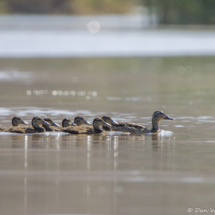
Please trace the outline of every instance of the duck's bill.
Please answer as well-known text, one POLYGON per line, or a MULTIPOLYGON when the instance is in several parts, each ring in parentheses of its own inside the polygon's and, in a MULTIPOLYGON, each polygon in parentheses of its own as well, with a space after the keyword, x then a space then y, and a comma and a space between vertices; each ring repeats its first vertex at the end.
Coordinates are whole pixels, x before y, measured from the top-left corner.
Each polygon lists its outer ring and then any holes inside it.
POLYGON ((109 127, 111 127, 111 125, 103 121, 103 125, 105 125, 109 127))
POLYGON ((112 119, 111 120, 112 125, 118 125, 120 124, 112 119))
POLYGON ((91 123, 86 120, 85 119, 85 124, 92 125, 91 123))
POLYGON ((49 126, 51 125, 47 122, 43 120, 42 123, 42 124, 46 125, 50 125, 49 126))
POLYGON ((28 126, 29 123, 23 120, 22 119, 22 124, 27 124, 28 126))
POLYGON ((166 115, 167 116, 163 119, 168 120, 175 120, 175 119, 170 117, 166 115))
POLYGON ((62 127, 58 124, 53 122, 53 126, 60 127, 62 127))
POLYGON ((70 125, 74 126, 78 126, 76 124, 72 122, 73 123, 70 125))

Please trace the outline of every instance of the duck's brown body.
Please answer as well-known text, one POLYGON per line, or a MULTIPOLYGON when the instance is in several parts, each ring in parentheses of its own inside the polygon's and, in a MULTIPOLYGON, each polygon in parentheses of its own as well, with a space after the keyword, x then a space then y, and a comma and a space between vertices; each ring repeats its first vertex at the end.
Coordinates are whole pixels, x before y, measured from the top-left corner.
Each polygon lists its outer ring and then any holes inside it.
POLYGON ((99 130, 98 132, 94 130, 93 126, 79 126, 77 127, 71 126, 64 128, 60 131, 72 134, 91 134, 100 133, 103 132, 99 130))
POLYGON ((4 132, 9 128, 4 127, 0 127, 0 132, 4 132))
POLYGON ((128 132, 132 134, 148 133, 152 132, 144 126, 143 125, 130 122, 126 122, 124 123, 119 123, 119 125, 113 125, 112 128, 113 131, 128 132))
POLYGON ((106 126, 103 126, 103 129, 107 131, 116 131, 125 132, 134 133, 134 134, 141 131, 145 133, 150 133, 150 130, 149 130, 145 127, 143 125, 130 122, 118 122, 118 125, 112 125, 112 127, 111 128, 106 126))

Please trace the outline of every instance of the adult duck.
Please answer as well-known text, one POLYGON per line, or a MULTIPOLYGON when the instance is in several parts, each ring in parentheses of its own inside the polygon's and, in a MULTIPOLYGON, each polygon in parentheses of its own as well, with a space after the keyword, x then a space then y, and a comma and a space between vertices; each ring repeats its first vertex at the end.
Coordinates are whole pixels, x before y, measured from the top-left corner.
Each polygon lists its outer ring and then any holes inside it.
POLYGON ((103 131, 102 126, 106 125, 106 126, 110 127, 112 126, 101 119, 99 118, 95 118, 93 121, 93 125, 91 126, 74 126, 74 127, 72 126, 62 129, 62 132, 66 132, 72 134, 92 134, 101 133, 103 131))
POLYGON ((54 131, 58 131, 60 130, 55 127, 60 127, 60 125, 56 123, 49 117, 46 117, 42 119, 44 120, 44 121, 48 123, 48 125, 43 123, 42 125, 45 129, 46 131, 50 132, 54 131))
POLYGON ((106 122, 112 125, 112 130, 115 131, 128 132, 134 134, 135 134, 154 133, 159 132, 159 122, 163 120, 175 120, 175 119, 170 117, 163 112, 161 111, 155 111, 152 116, 152 129, 148 129, 144 126, 143 125, 129 122, 123 122, 121 123, 117 122, 118 124, 119 125, 115 124, 116 122, 112 120, 109 116, 103 116, 102 119, 106 122))
POLYGON ((19 125, 24 124, 28 125, 29 123, 25 121, 20 117, 15 116, 15 117, 12 118, 12 126, 14 126, 10 128, 6 128, 2 131, 9 132, 20 133, 24 133, 22 132, 26 129, 23 127, 19 127, 19 125))

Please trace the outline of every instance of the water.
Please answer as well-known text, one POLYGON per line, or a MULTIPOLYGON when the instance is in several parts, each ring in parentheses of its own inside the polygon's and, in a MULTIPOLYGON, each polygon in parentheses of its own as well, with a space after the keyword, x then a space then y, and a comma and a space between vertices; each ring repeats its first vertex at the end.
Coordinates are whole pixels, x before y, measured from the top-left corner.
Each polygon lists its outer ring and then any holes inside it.
POLYGON ((64 117, 74 118, 78 114, 84 115, 88 121, 106 114, 119 121, 130 121, 144 124, 147 128, 151 128, 151 116, 154 111, 161 110, 177 120, 160 122, 163 132, 157 135, 132 135, 116 133, 112 133, 93 135, 70 135, 59 133, 54 133, 23 135, 0 133, 0 214, 166 214, 187 214, 187 208, 209 208, 214 206, 214 193, 213 188, 215 183, 214 166, 215 141, 214 128, 215 117, 214 110, 215 104, 214 100, 215 58, 211 57, 168 58, 162 57, 155 58, 85 58, 51 59, 47 58, 27 59, 0 59, 0 126, 11 126, 11 119, 14 115, 18 115, 28 122, 36 115, 50 116, 59 124, 64 117))

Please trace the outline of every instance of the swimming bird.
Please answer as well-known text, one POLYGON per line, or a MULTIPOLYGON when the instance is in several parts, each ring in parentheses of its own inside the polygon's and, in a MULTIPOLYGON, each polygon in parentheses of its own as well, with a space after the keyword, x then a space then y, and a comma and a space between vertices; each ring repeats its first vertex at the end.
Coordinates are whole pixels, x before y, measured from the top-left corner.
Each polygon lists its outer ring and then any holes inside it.
POLYGON ((60 125, 59 125, 53 121, 50 117, 46 117, 42 119, 50 125, 48 125, 43 123, 42 125, 45 129, 45 130, 50 132, 55 131, 61 131, 58 129, 54 127, 60 127, 60 125))
POLYGON ((104 125, 103 128, 105 131, 111 131, 112 130, 112 126, 117 125, 119 125, 119 123, 113 120, 110 116, 106 115, 102 117, 103 120, 109 124, 112 125, 111 127, 104 125))
POLYGON ((76 126, 77 126, 77 125, 73 123, 71 119, 65 118, 62 120, 62 127, 76 126))
POLYGON ((74 123, 78 126, 83 125, 81 124, 86 124, 91 125, 91 123, 86 120, 83 116, 76 116, 74 119, 74 123))
POLYGON ((46 122, 40 117, 35 117, 32 119, 32 123, 33 129, 32 127, 28 127, 24 128, 24 127, 19 130, 18 130, 14 127, 12 127, 12 128, 8 130, 8 132, 17 133, 34 133, 43 132, 47 131, 41 126, 45 124, 49 125, 50 125, 50 124, 46 122))
POLYGON ((22 127, 19 127, 20 124, 29 124, 29 123, 25 121, 20 117, 15 116, 15 117, 12 118, 12 126, 14 126, 10 128, 6 128, 2 131, 8 132, 21 133, 23 133, 23 130, 26 128, 22 127))
POLYGON ((113 123, 111 120, 113 120, 108 116, 103 116, 102 119, 106 122, 112 125, 112 130, 114 131, 129 132, 133 134, 139 134, 150 133, 154 133, 159 132, 159 122, 162 120, 175 120, 175 119, 170 117, 163 112, 161 111, 155 111, 152 116, 152 129, 148 129, 144 126, 140 124, 128 122, 121 122, 123 123, 118 122, 117 121, 118 125, 113 123))
POLYGON ((101 119, 99 118, 95 118, 93 121, 93 126, 74 126, 74 127, 72 126, 62 129, 62 132, 65 132, 73 134, 92 134, 101 133, 103 131, 101 127, 104 125, 108 126, 112 126, 111 125, 105 122, 101 119))

